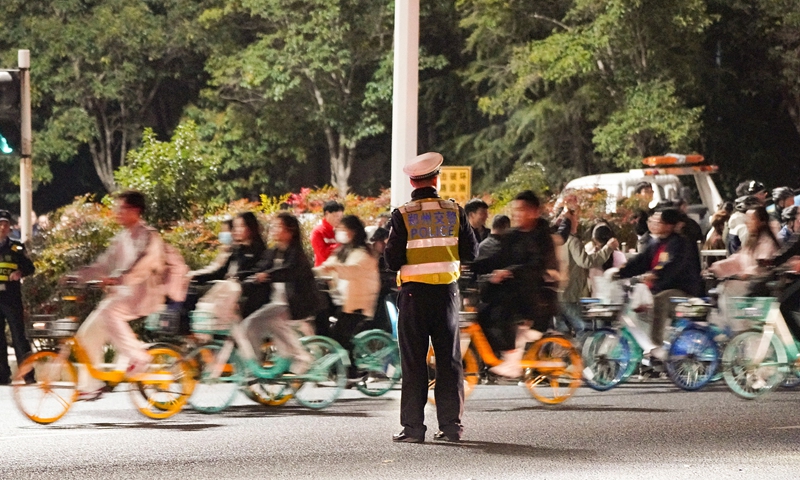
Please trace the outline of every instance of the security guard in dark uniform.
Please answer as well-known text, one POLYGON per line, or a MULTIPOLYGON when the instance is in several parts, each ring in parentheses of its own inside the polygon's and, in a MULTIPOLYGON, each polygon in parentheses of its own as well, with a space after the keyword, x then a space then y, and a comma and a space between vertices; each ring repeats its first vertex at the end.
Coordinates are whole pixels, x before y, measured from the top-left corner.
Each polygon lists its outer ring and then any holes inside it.
POLYGON ((10 385, 10 369, 7 356, 7 344, 5 329, 6 321, 8 323, 18 364, 22 362, 31 352, 30 344, 25 335, 20 278, 32 274, 35 270, 33 263, 27 255, 24 245, 9 238, 12 217, 8 211, 0 209, 0 334, 0 378, 0 385, 10 385))
POLYGON ((435 393, 439 430, 433 437, 437 440, 460 441, 463 431, 461 423, 464 398, 463 372, 458 320, 460 307, 457 283, 460 273, 460 261, 473 261, 477 251, 477 244, 463 209, 454 202, 441 199, 435 188, 443 156, 437 153, 425 153, 403 168, 415 189, 412 193, 412 201, 393 211, 390 232, 384 255, 388 268, 399 272, 401 286, 398 298, 399 315, 398 332, 403 376, 401 400, 401 432, 392 437, 395 442, 423 443, 425 438, 424 409, 427 401, 428 375, 426 359, 430 339, 437 359, 435 393))

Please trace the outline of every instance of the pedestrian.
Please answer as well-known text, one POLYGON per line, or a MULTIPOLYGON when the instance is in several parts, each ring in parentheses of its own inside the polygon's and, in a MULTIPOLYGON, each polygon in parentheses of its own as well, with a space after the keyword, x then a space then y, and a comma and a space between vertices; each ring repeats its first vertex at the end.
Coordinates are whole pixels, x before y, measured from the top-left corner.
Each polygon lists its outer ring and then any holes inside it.
POLYGON ((472 261, 477 251, 477 244, 464 210, 454 202, 441 199, 435 187, 443 160, 442 154, 431 152, 419 156, 403 168, 414 188, 410 202, 392 212, 391 229, 384 254, 388 268, 399 271, 401 286, 398 300, 399 312, 398 336, 403 377, 401 396, 401 432, 392 437, 395 442, 423 443, 425 438, 424 409, 427 402, 428 377, 427 354, 429 343, 433 345, 434 353, 437 359, 435 393, 439 429, 434 436, 434 440, 460 441, 463 433, 462 419, 464 396, 463 373, 458 317, 460 308, 457 281, 460 274, 460 262, 472 261))
MULTIPOLYGON (((10 385, 11 375, 7 352, 7 341, 5 333, 6 323, 8 324, 18 366, 31 352, 30 344, 25 334, 21 288, 21 278, 33 274, 35 270, 34 264, 28 256, 25 246, 18 241, 13 240, 9 237, 12 218, 10 213, 5 210, 0 210, 0 385, 10 385)), ((25 380, 32 381, 33 377, 31 376, 25 380)))
MULTIPOLYGON (((98 306, 87 318, 76 333, 76 337, 94 366, 103 362, 105 345, 109 340, 118 353, 130 360, 128 375, 143 372, 151 358, 143 344, 135 335, 128 322, 158 311, 164 303, 166 296, 162 285, 165 261, 163 241, 155 229, 146 225, 141 217, 145 211, 145 198, 142 193, 128 190, 115 195, 115 219, 124 229, 112 239, 107 250, 91 265, 79 270, 71 276, 79 281, 102 280, 108 292, 98 306)), ((89 376, 85 368, 80 368, 78 389, 80 401, 97 399, 104 391, 105 383, 89 376)))
POLYGON ((477 242, 479 243, 486 239, 490 233, 489 229, 485 225, 488 218, 488 204, 484 201, 478 198, 475 198, 468 201, 464 207, 468 220, 475 236, 477 242))
POLYGON ((323 217, 318 225, 312 230, 310 240, 314 255, 314 266, 318 267, 326 260, 339 245, 335 238, 335 229, 343 217, 344 205, 335 201, 328 201, 323 206, 323 217))

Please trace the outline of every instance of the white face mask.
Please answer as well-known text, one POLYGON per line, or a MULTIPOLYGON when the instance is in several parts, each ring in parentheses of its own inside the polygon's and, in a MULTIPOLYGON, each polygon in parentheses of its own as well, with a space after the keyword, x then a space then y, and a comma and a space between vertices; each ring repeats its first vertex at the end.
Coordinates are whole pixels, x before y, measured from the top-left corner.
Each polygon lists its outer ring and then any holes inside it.
POLYGON ((224 245, 231 245, 233 241, 232 234, 230 231, 223 231, 219 233, 218 238, 219 242, 224 245))
POLYGON ((337 230, 335 233, 335 239, 338 243, 342 244, 346 244, 350 242, 351 238, 348 232, 341 230, 337 230))

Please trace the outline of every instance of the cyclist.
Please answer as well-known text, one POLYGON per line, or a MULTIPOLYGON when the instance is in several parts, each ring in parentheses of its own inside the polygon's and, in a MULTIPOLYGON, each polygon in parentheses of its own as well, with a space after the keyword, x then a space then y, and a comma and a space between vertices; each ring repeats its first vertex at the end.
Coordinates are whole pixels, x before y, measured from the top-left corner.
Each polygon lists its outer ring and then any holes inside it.
MULTIPOLYGON (((331 337, 338 342, 347 350, 352 352, 352 338, 359 326, 368 318, 373 317, 378 296, 381 286, 378 268, 378 261, 367 244, 367 238, 364 225, 356 215, 347 215, 342 218, 335 232, 337 243, 341 246, 320 266, 315 268, 316 272, 335 275, 335 288, 341 301, 341 306, 336 317, 337 321, 330 329, 331 337)), ((351 363, 350 378, 355 377, 355 370, 351 363)))
POLYGON ((793 205, 794 205, 794 191, 788 187, 778 187, 772 190, 772 199, 774 203, 774 211, 771 215, 772 222, 777 225, 783 224, 782 213, 785 209, 793 205))
POLYGON ((620 278, 629 278, 634 276, 643 275, 646 283, 654 295, 653 325, 651 329, 651 340, 656 346, 651 354, 659 359, 665 355, 662 346, 664 332, 669 316, 670 296, 700 296, 702 292, 699 258, 696 246, 683 236, 675 232, 676 225, 681 219, 680 212, 672 207, 655 211, 648 219, 648 228, 656 241, 647 246, 645 251, 632 258, 619 271, 620 278))
MULTIPOLYGON (((163 241, 155 229, 146 225, 142 218, 145 208, 145 195, 136 191, 125 191, 115 195, 115 220, 124 228, 112 240, 107 250, 91 265, 82 269, 67 277, 80 281, 101 280, 108 288, 107 293, 97 307, 87 318, 76 333, 76 337, 94 365, 100 364, 103 360, 105 344, 110 341, 118 353, 131 361, 127 373, 132 374, 141 372, 146 366, 150 358, 142 342, 138 340, 128 322, 159 310, 165 301, 165 293, 162 284, 165 265, 163 241)), ((79 400, 90 400, 98 398, 103 392, 105 383, 91 377, 82 367, 79 371, 79 400)))
POLYGON ((540 202, 535 193, 529 190, 519 193, 512 201, 512 229, 502 237, 500 250, 494 254, 477 258, 471 268, 477 274, 491 274, 490 281, 497 292, 497 301, 490 301, 490 308, 499 308, 502 314, 491 314, 494 327, 502 331, 502 343, 495 346, 502 350, 503 363, 491 369, 492 373, 517 379, 522 373, 520 362, 523 352, 516 347, 517 319, 532 320, 534 330, 544 331, 549 327, 549 323, 558 312, 557 292, 553 287, 553 280, 558 278, 559 265, 548 222, 540 217, 540 202))
POLYGON ((259 265, 259 272, 254 275, 254 279, 262 285, 269 282, 271 286, 271 294, 267 303, 248 316, 234 329, 234 333, 243 331, 247 341, 239 341, 241 352, 245 358, 255 358, 255 352, 259 350, 265 337, 270 337, 274 343, 279 355, 293 361, 289 370, 294 373, 301 374, 307 371, 313 359, 301 344, 299 335, 289 322, 293 319, 301 320, 314 315, 318 310, 320 302, 311 265, 303 250, 300 224, 295 216, 287 212, 281 212, 275 216, 270 225, 269 236, 275 247, 268 249, 259 265))
MULTIPOLYGON (((212 271, 203 271, 195 273, 191 279, 196 283, 202 285, 213 281, 224 280, 233 280, 240 284, 248 277, 254 274, 267 248, 261 234, 261 227, 257 218, 252 212, 242 212, 233 219, 232 239, 234 243, 231 252, 226 261, 212 271)), ((212 296, 216 315, 221 318, 226 318, 233 322, 237 318, 247 316, 269 300, 269 290, 251 284, 246 288, 239 289, 239 285, 232 285, 221 283, 212 287, 208 294, 199 300, 198 305, 212 296), (222 289, 230 293, 223 295, 222 289)))

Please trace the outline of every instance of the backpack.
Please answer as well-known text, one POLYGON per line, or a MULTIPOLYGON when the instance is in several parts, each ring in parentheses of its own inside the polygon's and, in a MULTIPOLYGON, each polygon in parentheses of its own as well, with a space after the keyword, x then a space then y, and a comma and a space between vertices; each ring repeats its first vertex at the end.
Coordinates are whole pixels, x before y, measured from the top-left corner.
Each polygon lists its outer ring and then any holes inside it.
POLYGON ((169 299, 175 302, 181 302, 185 301, 190 280, 187 276, 189 269, 184 260, 181 254, 175 247, 162 241, 164 248, 164 257, 165 267, 163 273, 162 284, 166 295, 169 299))

